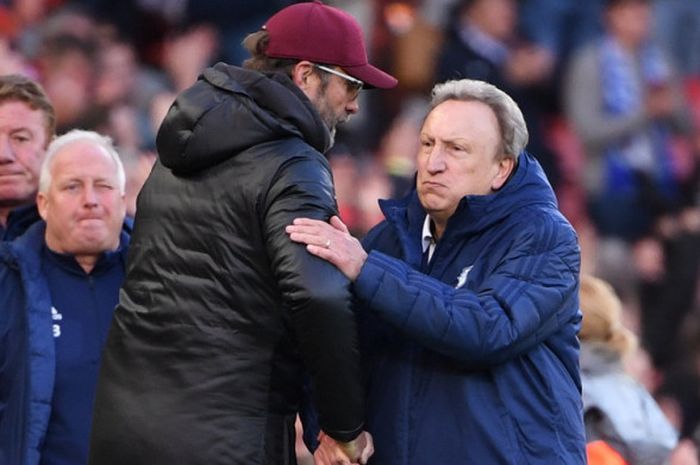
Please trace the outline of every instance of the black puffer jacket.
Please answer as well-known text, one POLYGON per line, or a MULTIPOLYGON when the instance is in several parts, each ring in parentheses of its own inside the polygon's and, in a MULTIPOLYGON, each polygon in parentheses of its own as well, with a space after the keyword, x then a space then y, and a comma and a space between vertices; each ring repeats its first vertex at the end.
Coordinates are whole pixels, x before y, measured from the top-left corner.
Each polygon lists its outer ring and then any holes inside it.
POLYGON ((329 134, 307 97, 284 75, 267 75, 222 64, 205 71, 197 83, 179 96, 158 133, 159 160, 140 194, 125 283, 103 358, 95 411, 90 463, 94 465, 286 464, 294 461, 294 419, 299 406, 304 367, 310 372, 321 427, 335 439, 350 440, 362 430, 363 408, 356 329, 350 306, 349 283, 333 266, 308 254, 302 246, 291 243, 283 228, 298 216, 327 219, 337 211, 329 166, 322 154, 329 146, 329 134))

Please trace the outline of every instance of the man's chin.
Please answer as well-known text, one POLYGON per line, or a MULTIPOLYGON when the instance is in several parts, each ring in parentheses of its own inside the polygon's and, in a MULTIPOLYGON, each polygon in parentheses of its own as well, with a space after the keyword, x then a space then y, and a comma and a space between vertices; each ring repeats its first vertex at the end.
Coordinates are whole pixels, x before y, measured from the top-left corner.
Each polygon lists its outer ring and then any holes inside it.
POLYGON ((35 200, 35 195, 28 198, 22 198, 12 197, 13 198, 3 197, 0 192, 0 209, 12 209, 33 204, 35 200))
POLYGON ((70 248, 70 253, 77 255, 98 255, 106 251, 113 250, 118 246, 118 239, 115 246, 115 240, 112 236, 103 234, 85 234, 80 236, 82 237, 75 238, 70 248))

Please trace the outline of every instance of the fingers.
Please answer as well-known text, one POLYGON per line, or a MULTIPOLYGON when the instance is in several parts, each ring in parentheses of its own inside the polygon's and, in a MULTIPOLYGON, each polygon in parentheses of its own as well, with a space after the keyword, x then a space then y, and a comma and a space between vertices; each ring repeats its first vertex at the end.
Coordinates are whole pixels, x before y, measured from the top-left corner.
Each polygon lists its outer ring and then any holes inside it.
POLYGON ((338 216, 333 216, 330 221, 330 224, 336 229, 345 233, 349 233, 349 229, 347 227, 338 216))
POLYGON ((340 234, 347 234, 347 228, 336 215, 331 221, 334 222, 333 226, 325 222, 307 218, 298 218, 294 220, 292 224, 285 227, 285 231, 289 236, 292 241, 309 245, 330 249, 333 244, 338 244, 345 237, 340 234))
POLYGON ((323 450, 317 450, 313 457, 314 461, 314 465, 351 465, 351 462, 344 456, 338 456, 330 453, 323 450))
POLYGON ((334 253, 333 250, 329 249, 324 246, 320 246, 311 244, 307 244, 306 248, 309 253, 330 262, 334 264, 336 260, 332 260, 338 256, 334 253))
POLYGON ((314 461, 315 465, 352 465, 350 460, 343 451, 338 442, 321 432, 318 437, 320 442, 319 446, 314 453, 314 461))
POLYGON ((286 231, 289 235, 289 238, 294 242, 310 245, 316 246, 321 248, 330 249, 333 244, 333 240, 326 235, 322 235, 301 231, 297 231, 293 229, 289 229, 286 231))
POLYGON ((349 229, 347 227, 337 215, 330 218, 330 222, 307 218, 298 218, 294 219, 292 225, 287 226, 296 229, 311 232, 327 232, 337 230, 345 233, 349 233, 349 229))
POLYGON ((285 227, 285 231, 293 242, 305 244, 308 252, 335 265, 347 278, 353 281, 357 278, 367 257, 366 253, 357 239, 350 235, 346 225, 335 215, 331 220, 332 225, 321 221, 307 218, 296 218, 292 224, 285 227))
POLYGON ((321 431, 318 436, 319 446, 314 455, 315 465, 353 465, 357 464, 366 465, 369 459, 374 454, 373 439, 370 433, 366 431, 362 432, 357 438, 349 443, 339 443, 321 431), (344 449, 354 449, 361 446, 362 450, 349 454, 354 455, 359 451, 359 457, 347 457, 349 451, 344 449))
POLYGON ((363 465, 367 464, 370 457, 374 454, 373 439, 369 432, 364 432, 366 442, 360 454, 359 463, 363 465))
POLYGON ((327 248, 331 245, 328 241, 333 239, 337 232, 332 226, 327 223, 315 220, 304 218, 299 218, 294 220, 293 224, 285 226, 285 232, 288 233, 293 241, 320 246, 324 246, 327 248))
POLYGON ((303 226, 323 228, 330 226, 326 221, 316 220, 318 219, 304 218, 295 218, 292 224, 296 226, 303 226))

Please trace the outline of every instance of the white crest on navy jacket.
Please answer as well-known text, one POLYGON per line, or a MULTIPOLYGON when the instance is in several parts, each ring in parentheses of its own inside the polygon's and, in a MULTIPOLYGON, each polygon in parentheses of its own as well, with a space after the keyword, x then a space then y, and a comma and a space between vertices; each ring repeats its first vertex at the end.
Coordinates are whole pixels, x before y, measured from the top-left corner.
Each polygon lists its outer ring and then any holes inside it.
POLYGON ((456 290, 460 288, 466 283, 467 277, 469 273, 472 269, 474 265, 470 265, 462 269, 462 270, 458 276, 457 280, 457 284, 455 286, 456 290))

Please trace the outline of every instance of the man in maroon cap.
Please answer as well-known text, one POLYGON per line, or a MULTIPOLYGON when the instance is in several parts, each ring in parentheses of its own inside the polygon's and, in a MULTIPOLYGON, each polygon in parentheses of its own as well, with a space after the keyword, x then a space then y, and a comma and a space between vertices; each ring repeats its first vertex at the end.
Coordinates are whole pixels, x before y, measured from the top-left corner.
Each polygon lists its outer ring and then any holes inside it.
POLYGON ((303 246, 289 242, 284 227, 299 216, 326 220, 337 214, 330 168, 323 154, 332 144, 335 127, 358 111, 357 97, 361 88, 391 88, 397 80, 368 63, 360 27, 349 14, 316 1, 292 5, 275 14, 261 29, 243 41, 253 56, 241 68, 221 63, 204 71, 199 80, 176 99, 156 137, 159 158, 139 197, 127 274, 104 353, 95 407, 90 455, 91 465, 294 464, 295 421, 307 377, 322 434, 315 456, 317 464, 365 463, 372 443, 364 432, 364 407, 356 326, 351 309, 349 282, 334 266, 307 253, 303 246))

